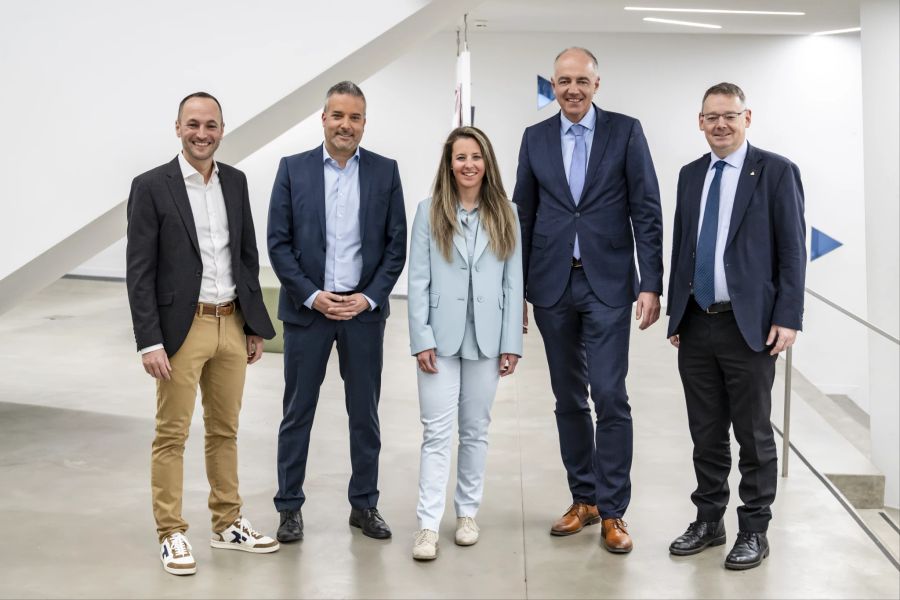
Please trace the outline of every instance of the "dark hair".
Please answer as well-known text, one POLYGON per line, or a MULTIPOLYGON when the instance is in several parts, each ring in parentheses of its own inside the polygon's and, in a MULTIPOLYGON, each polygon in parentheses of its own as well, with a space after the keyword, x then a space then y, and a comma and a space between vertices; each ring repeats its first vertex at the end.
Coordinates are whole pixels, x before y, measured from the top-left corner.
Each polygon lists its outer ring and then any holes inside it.
POLYGON ((206 92, 200 91, 190 94, 181 100, 178 107, 178 119, 180 122, 183 107, 187 101, 193 98, 201 98, 212 99, 216 103, 220 113, 220 117, 224 121, 222 107, 218 100, 212 95, 206 92))
POLYGON ((356 84, 350 81, 345 80, 334 85, 327 91, 325 99, 325 110, 327 110, 328 99, 333 95, 340 94, 348 95, 362 99, 365 106, 366 102, 366 99, 360 87, 356 84))
POLYGON ((721 82, 707 89, 702 99, 701 108, 706 99, 711 95, 716 95, 733 96, 738 98, 743 106, 746 102, 745 94, 742 89, 736 84, 725 82, 721 82))
POLYGON ((582 47, 575 46, 566 48, 559 53, 554 60, 554 71, 556 63, 564 53, 571 51, 579 51, 585 54, 591 60, 595 73, 599 75, 599 66, 598 61, 595 55, 589 50, 582 47))

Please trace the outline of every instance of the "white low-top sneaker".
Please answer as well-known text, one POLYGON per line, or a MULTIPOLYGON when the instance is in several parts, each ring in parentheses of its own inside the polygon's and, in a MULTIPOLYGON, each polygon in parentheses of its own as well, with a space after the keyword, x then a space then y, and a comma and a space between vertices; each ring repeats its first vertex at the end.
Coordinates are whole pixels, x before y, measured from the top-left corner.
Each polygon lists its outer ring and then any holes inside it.
POLYGON ((423 561, 435 559, 437 555, 438 543, 438 533, 432 530, 426 529, 416 531, 412 553, 414 559, 423 561))
POLYGON ((185 536, 180 532, 175 532, 164 539, 161 545, 160 557, 165 571, 175 575, 191 575, 196 573, 196 563, 191 552, 192 548, 185 536))
POLYGON ((223 531, 213 535, 210 544, 213 548, 239 550, 254 553, 269 553, 277 551, 280 546, 276 540, 254 530, 248 520, 239 516, 230 526, 223 531))
POLYGON ((474 545, 479 539, 479 529, 473 517, 458 517, 457 521, 455 537, 455 542, 457 545, 466 546, 474 545))

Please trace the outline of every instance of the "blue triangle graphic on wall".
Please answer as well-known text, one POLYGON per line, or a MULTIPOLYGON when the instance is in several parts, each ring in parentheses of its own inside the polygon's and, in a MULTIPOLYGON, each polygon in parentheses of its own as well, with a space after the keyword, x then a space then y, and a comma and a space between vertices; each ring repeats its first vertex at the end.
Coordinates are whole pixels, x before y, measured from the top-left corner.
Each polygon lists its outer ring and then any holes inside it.
POLYGON ((552 88, 551 82, 539 75, 537 77, 537 109, 539 110, 555 100, 555 95, 552 88))
POLYGON ((811 262, 834 250, 843 245, 843 243, 838 241, 812 226, 811 253, 811 262))

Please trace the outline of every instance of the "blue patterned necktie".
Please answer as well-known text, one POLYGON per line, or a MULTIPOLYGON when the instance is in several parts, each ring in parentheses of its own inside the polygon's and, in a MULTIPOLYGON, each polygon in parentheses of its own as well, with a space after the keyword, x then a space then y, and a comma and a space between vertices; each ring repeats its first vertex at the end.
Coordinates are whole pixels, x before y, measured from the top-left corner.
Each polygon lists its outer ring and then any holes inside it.
POLYGON ((717 237, 720 199, 720 192, 722 173, 726 163, 720 159, 714 165, 716 171, 709 189, 695 255, 695 267, 693 283, 693 291, 695 300, 699 306, 705 310, 715 302, 715 254, 717 237))
MULTIPOLYGON (((584 136, 586 129, 585 125, 575 124, 571 126, 570 131, 575 135, 575 144, 569 170, 569 182, 570 190, 576 206, 578 205, 584 188, 587 158, 586 146, 584 136)), ((576 233, 573 251, 573 257, 580 258, 580 250, 576 233)))

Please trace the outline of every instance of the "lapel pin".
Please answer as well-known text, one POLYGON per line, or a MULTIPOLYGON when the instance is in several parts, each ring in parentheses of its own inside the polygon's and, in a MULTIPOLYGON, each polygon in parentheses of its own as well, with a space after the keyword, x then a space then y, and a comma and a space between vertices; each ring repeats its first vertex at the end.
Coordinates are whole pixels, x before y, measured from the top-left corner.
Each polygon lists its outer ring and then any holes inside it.
POLYGON ((751 171, 750 174, 750 176, 754 176, 755 175, 755 171, 751 171))

